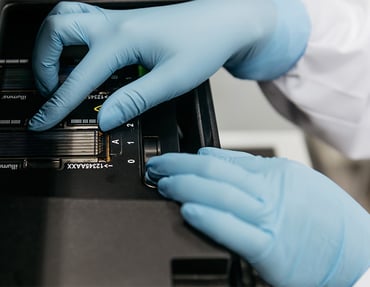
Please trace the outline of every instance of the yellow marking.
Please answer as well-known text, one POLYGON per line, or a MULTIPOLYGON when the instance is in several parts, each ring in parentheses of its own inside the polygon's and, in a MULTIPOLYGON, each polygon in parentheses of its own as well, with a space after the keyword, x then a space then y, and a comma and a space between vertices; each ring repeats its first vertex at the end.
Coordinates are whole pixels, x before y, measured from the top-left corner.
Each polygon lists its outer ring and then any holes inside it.
POLYGON ((99 106, 94 107, 94 111, 99 112, 100 109, 102 105, 97 105, 99 106))
POLYGON ((105 140, 106 138, 106 161, 109 162, 111 161, 110 152, 110 138, 109 134, 107 134, 105 140))

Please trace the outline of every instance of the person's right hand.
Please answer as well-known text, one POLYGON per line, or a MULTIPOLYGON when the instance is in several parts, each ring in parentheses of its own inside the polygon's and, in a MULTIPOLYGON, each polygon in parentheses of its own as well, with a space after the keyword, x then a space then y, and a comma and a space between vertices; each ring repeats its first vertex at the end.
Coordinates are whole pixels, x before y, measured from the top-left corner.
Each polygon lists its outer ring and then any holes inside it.
POLYGON ((57 124, 74 109, 96 88, 118 69, 131 64, 140 64, 150 71, 146 75, 114 92, 104 103, 98 115, 98 122, 101 129, 106 131, 118 126, 156 105, 187 92, 202 83, 223 66, 237 77, 255 80, 267 80, 275 78, 289 70, 301 56, 305 49, 310 30, 309 19, 304 6, 299 0, 197 0, 163 6, 124 10, 111 10, 76 2, 59 2, 49 14, 42 24, 34 46, 33 67, 37 86, 42 94, 50 98, 29 122, 29 129, 35 131, 47 130, 57 124), (59 88, 58 79, 59 58, 64 46, 87 45, 89 49, 87 54, 59 88))
POLYGON ((201 148, 197 154, 169 153, 150 158, 147 163, 147 178, 158 185, 158 190, 163 196, 182 203, 181 212, 187 222, 213 239, 243 257, 258 271, 261 277, 274 286, 309 287, 315 286, 346 287, 352 286, 370 266, 370 214, 342 189, 327 177, 306 166, 290 160, 281 158, 265 158, 245 153, 214 148, 201 148))

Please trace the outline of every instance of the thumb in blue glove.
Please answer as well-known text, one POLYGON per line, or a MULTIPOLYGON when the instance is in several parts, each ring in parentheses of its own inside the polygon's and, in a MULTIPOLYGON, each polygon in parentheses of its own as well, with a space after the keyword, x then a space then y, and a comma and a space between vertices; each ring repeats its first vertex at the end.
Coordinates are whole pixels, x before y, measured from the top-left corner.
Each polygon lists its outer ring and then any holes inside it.
POLYGON ((150 73, 114 92, 104 103, 98 115, 98 122, 103 132, 116 127, 158 104, 188 92, 206 80, 222 66, 238 77, 256 80, 267 80, 275 78, 287 71, 301 56, 306 46, 310 25, 306 11, 300 0, 199 0, 163 6, 124 10, 110 10, 87 4, 76 2, 59 2, 49 14, 41 25, 34 47, 33 66, 36 83, 41 93, 50 98, 29 122, 29 130, 40 131, 53 127, 81 103, 90 93, 107 79, 116 70, 131 64, 142 64, 150 73), (87 54, 60 87, 58 87, 59 58, 64 46, 87 45, 89 49, 87 54))
POLYGON ((327 177, 299 163, 280 158, 264 158, 244 153, 212 148, 201 148, 198 155, 171 153, 151 158, 147 164, 147 176, 153 181, 158 181, 158 191, 166 197, 183 203, 181 211, 184 218, 192 225, 229 249, 239 254, 252 265, 266 281, 274 286, 350 286, 370 267, 370 215, 344 191, 327 177))

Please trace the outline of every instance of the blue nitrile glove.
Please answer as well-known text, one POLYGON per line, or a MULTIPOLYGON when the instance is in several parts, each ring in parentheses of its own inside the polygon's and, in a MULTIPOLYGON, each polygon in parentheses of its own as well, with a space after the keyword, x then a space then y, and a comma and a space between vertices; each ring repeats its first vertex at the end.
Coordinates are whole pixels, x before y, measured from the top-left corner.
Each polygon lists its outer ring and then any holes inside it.
POLYGON ((275 78, 289 70, 301 56, 305 49, 310 30, 309 18, 300 0, 198 0, 164 6, 127 10, 109 10, 77 2, 60 2, 50 13, 43 23, 38 34, 34 49, 33 65, 36 83, 41 92, 51 98, 29 122, 29 130, 40 131, 53 127, 84 100, 88 94, 100 85, 116 70, 130 64, 141 64, 150 72, 139 79, 119 89, 106 100, 98 115, 98 122, 103 132, 116 127, 154 106, 191 90, 207 79, 223 66, 236 76, 256 80, 266 80, 275 78), (58 62, 63 46, 87 44, 89 52, 61 86, 58 90, 58 62))
POLYGON ((183 217, 192 225, 219 243, 239 254, 252 265, 267 282, 275 286, 318 286, 349 287, 365 272, 370 265, 370 215, 342 189, 326 177, 310 168, 296 162, 280 158, 265 158, 244 153, 213 148, 201 148, 198 155, 175 153, 170 153, 151 158, 147 164, 147 176, 154 181, 158 180, 158 190, 164 196, 183 203, 181 210, 183 217))

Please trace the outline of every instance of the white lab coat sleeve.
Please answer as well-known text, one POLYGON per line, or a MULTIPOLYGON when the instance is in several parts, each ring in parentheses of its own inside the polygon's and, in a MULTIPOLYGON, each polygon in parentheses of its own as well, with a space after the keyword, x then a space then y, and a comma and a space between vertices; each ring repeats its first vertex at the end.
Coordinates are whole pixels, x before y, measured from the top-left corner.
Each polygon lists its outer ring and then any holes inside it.
MULTIPOLYGON (((303 0, 310 16, 312 25, 311 33, 305 53, 302 57, 290 71, 272 82, 294 108, 294 114, 290 108, 288 113, 280 112, 290 120, 307 131, 319 137, 352 159, 363 159, 370 158, 370 16, 370 0, 303 0)), ((268 94, 268 98, 274 106, 275 97, 268 94)))
POLYGON ((370 266, 367 271, 367 272, 364 273, 360 278, 353 286, 354 287, 369 287, 370 285, 370 266))

